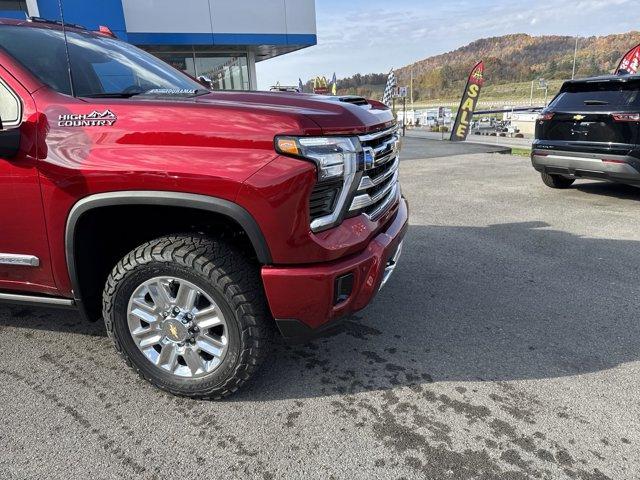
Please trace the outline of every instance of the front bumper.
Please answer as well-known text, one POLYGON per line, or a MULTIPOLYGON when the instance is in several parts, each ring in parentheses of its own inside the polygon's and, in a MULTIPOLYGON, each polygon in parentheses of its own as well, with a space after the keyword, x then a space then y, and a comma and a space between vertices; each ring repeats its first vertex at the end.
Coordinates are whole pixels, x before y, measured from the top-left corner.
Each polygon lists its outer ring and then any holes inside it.
POLYGON ((408 206, 405 199, 401 198, 396 216, 386 229, 375 237, 361 253, 334 262, 291 267, 266 266, 261 270, 265 291, 272 314, 283 336, 290 341, 304 341, 323 332, 339 318, 357 311, 365 307, 389 278, 395 267, 401 251, 401 244, 408 228, 408 206), (337 298, 336 290, 337 280, 353 274, 351 291, 346 298, 337 298))
POLYGON ((635 184, 640 183, 640 173, 637 169, 639 160, 634 157, 623 155, 606 155, 590 153, 550 150, 539 150, 534 147, 531 158, 533 167, 539 172, 544 173, 561 175, 571 178, 582 178, 607 180, 617 182, 635 184))

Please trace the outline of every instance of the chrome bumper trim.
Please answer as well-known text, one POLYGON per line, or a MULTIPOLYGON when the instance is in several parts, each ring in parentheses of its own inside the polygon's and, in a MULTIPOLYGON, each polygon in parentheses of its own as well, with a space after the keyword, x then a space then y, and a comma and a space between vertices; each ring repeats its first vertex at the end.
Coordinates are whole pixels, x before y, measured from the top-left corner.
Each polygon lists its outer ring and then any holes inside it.
POLYGON ((395 253, 389 261, 384 271, 382 281, 379 290, 381 290, 386 284, 390 278, 396 268, 397 264, 402 252, 403 242, 401 242, 398 246, 395 253))
POLYGON ((630 157, 614 155, 597 155, 589 156, 560 153, 551 153, 539 154, 539 151, 534 150, 531 159, 534 167, 543 168, 560 168, 567 169, 569 174, 573 174, 576 171, 617 174, 632 176, 636 177, 640 175, 640 172, 627 162, 637 160, 630 157))

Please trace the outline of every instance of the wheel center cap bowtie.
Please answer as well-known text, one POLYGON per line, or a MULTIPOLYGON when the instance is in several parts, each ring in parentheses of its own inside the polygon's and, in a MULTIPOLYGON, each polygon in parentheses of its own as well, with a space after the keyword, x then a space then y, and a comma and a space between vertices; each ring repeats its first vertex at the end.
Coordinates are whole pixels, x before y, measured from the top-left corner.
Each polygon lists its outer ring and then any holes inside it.
POLYGON ((163 326, 163 332, 166 338, 174 342, 179 343, 184 342, 188 338, 189 334, 188 329, 178 320, 172 319, 166 321, 163 326))

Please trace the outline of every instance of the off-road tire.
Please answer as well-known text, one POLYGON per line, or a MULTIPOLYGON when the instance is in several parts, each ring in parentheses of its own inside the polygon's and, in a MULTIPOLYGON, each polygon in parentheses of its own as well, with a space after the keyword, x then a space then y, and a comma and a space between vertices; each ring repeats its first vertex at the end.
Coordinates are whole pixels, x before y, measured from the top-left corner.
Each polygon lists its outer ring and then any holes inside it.
POLYGON ((259 266, 248 261, 242 253, 225 241, 201 236, 179 235, 156 239, 140 246, 125 256, 115 267, 108 277, 103 295, 103 314, 107 332, 114 343, 116 349, 128 365, 143 378, 159 388, 175 395, 201 399, 216 400, 232 394, 251 378, 264 359, 272 342, 274 327, 267 305, 259 273, 259 266), (179 378, 168 372, 163 372, 144 357, 133 341, 127 323, 127 307, 133 290, 143 282, 158 275, 171 275, 178 276, 193 283, 212 296, 223 311, 229 327, 229 346, 225 358, 217 369, 202 378, 179 378))
POLYGON ((560 175, 556 175, 544 173, 541 173, 541 177, 544 184, 551 188, 558 189, 566 189, 570 187, 575 181, 575 179, 567 178, 560 175))

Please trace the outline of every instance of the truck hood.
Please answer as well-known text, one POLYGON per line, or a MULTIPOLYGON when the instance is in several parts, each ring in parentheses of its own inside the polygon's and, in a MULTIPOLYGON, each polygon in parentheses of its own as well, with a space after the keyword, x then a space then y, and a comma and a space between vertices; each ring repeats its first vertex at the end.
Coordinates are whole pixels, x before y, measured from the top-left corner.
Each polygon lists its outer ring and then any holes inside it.
POLYGON ((392 112, 387 106, 379 102, 365 99, 361 97, 347 96, 334 97, 317 95, 273 92, 213 92, 204 96, 196 97, 195 102, 200 105, 220 106, 226 108, 269 111, 294 115, 303 115, 319 126, 323 134, 361 134, 379 130, 392 126, 395 122, 392 112))

